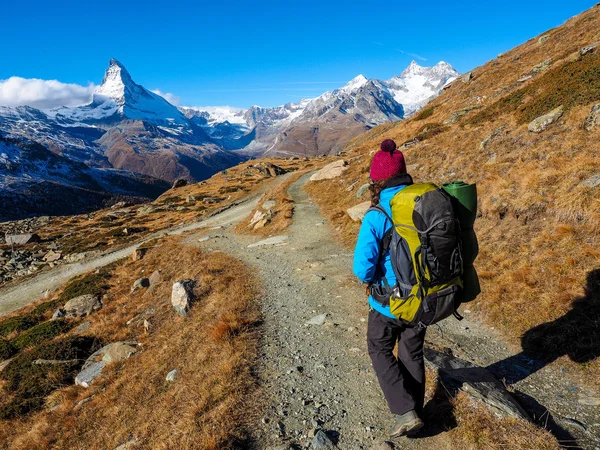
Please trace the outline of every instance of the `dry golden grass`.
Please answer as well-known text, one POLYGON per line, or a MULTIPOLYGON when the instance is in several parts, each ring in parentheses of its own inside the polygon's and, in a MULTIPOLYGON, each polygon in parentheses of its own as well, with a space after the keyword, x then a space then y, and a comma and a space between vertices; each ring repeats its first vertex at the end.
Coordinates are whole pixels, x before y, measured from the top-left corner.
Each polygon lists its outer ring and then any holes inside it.
POLYGON ((451 443, 452 447, 468 450, 520 450, 525 449, 548 450, 557 450, 562 448, 550 432, 541 429, 526 421, 506 418, 501 420, 495 416, 486 408, 478 404, 465 393, 460 393, 451 401, 458 426, 449 432, 447 438, 451 443))
POLYGON ((274 235, 282 232, 288 228, 292 221, 294 210, 294 203, 288 194, 289 187, 303 175, 310 170, 301 170, 289 176, 287 180, 265 193, 259 202, 259 206, 251 212, 249 216, 237 225, 235 229, 237 233, 248 234, 254 234, 263 236, 274 235), (270 218, 265 226, 260 228, 254 228, 249 226, 252 219, 257 211, 263 212, 270 218), (276 201, 275 206, 266 211, 261 205, 268 201, 276 201))
MULTIPOLYGON (((469 119, 527 85, 527 105, 552 104, 554 84, 573 71, 573 55, 581 48, 600 40, 600 7, 596 6, 546 34, 550 37, 541 43, 535 38, 474 70, 472 80, 466 83, 457 81, 428 106, 426 113, 409 120, 378 127, 354 139, 346 148, 351 166, 340 179, 310 183, 306 188, 336 228, 340 241, 349 248, 353 247, 360 224, 351 221, 345 209, 367 199, 357 199, 354 194, 359 185, 368 182, 369 161, 383 139, 392 138, 398 143, 411 141, 423 130, 424 122, 441 124, 456 111, 471 106, 481 106, 436 135, 403 149, 410 172, 416 182, 432 181, 438 184, 460 179, 478 184, 479 216, 475 224, 481 251, 475 265, 481 274, 483 292, 471 308, 490 324, 497 326, 517 344, 524 333, 536 326, 562 317, 570 311, 573 300, 582 295, 588 273, 599 268, 600 228, 600 190, 578 186, 582 181, 600 172, 600 156, 596 149, 600 129, 589 132, 581 127, 593 104, 600 99, 590 97, 581 89, 572 92, 573 98, 568 98, 569 91, 561 91, 558 97, 570 107, 559 121, 541 134, 529 133, 517 107, 500 109, 475 123, 469 119), (553 59, 550 69, 523 84, 516 80, 548 57, 553 59), (352 192, 345 189, 354 183, 356 187, 352 192)), ((579 368, 590 384, 600 388, 600 362, 597 354, 586 365, 576 365, 561 357, 561 363, 579 368)), ((585 73, 598 70, 595 55, 585 58, 585 73)), ((592 322, 599 323, 600 317, 591 317, 592 322)))
POLYGON ((251 274, 239 261, 215 251, 208 259, 199 249, 184 245, 174 238, 163 239, 138 262, 129 261, 115 269, 105 306, 87 319, 92 323, 85 335, 96 336, 104 341, 135 340, 141 344, 138 353, 123 362, 109 366, 104 377, 87 389, 73 386, 57 391, 46 402, 50 405, 59 405, 55 411, 45 410, 24 419, 0 423, 0 448, 12 449, 56 448, 61 449, 111 449, 134 438, 137 442, 134 448, 171 449, 223 449, 242 446, 247 436, 246 422, 253 419, 253 405, 259 406, 254 396, 256 386, 252 372, 257 356, 258 334, 256 326, 259 316, 257 302, 258 288, 251 274), (197 280, 195 291, 197 299, 187 318, 178 317, 170 305, 171 288, 174 281, 187 278, 197 280), (130 293, 131 284, 140 276, 147 276, 160 269, 162 281, 154 288, 130 293), (142 319, 135 320, 127 327, 126 322, 139 314, 149 311, 150 331, 146 334, 142 319), (166 373, 177 368, 180 376, 172 384, 165 381, 166 373), (87 403, 74 409, 77 402, 90 397, 87 403))

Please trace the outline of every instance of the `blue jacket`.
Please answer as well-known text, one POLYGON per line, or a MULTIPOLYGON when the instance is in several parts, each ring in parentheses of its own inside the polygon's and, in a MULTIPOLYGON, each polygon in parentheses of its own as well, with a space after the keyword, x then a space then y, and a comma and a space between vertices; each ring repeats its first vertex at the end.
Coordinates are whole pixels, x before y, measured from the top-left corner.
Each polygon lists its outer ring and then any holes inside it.
MULTIPOLYGON (((389 250, 382 260, 382 269, 376 274, 377 265, 379 258, 379 252, 382 239, 385 233, 392 225, 390 221, 385 215, 378 211, 369 211, 364 218, 360 230, 354 253, 354 259, 353 270, 355 275, 363 282, 372 282, 382 286, 382 274, 392 287, 396 282, 396 278, 392 268, 389 250)), ((395 194, 406 186, 401 186, 393 187, 382 190, 380 194, 380 205, 391 217, 391 212, 390 201, 395 194)), ((384 315, 391 318, 396 318, 391 314, 389 306, 385 307, 369 296, 369 303, 372 308, 384 315)))

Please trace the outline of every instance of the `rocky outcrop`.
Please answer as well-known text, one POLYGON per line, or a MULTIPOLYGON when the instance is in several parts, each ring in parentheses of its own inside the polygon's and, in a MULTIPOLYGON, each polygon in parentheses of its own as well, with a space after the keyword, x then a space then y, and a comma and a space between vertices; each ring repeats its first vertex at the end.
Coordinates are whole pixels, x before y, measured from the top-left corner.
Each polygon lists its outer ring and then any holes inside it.
POLYGON ((69 300, 62 308, 65 311, 66 317, 83 317, 91 314, 102 307, 102 303, 97 295, 90 294, 86 294, 69 300))
POLYGON ((132 293, 138 290, 143 289, 150 287, 150 282, 149 278, 140 278, 136 280, 132 286, 131 291, 132 293))
POLYGON ((563 107, 562 105, 557 108, 546 114, 533 120, 528 127, 529 131, 535 133, 540 133, 544 131, 552 124, 562 117, 563 113, 563 107))
POLYGON ((498 416, 516 419, 530 420, 529 416, 505 388, 503 384, 499 381, 487 370, 455 357, 426 347, 424 353, 427 366, 437 371, 441 381, 447 392, 454 395, 460 391, 464 392, 487 407, 498 416))
POLYGON ((318 181, 336 178, 341 176, 348 168, 347 162, 343 160, 339 160, 334 162, 327 165, 317 172, 310 177, 310 181, 318 181))

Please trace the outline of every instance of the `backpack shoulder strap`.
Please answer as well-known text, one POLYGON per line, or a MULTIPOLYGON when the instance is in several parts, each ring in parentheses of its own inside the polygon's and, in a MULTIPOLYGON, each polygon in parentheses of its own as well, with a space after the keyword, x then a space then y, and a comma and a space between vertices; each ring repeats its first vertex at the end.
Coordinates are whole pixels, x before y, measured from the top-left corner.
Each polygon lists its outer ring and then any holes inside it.
POLYGON ((381 213, 390 221, 392 225, 384 234, 381 242, 379 254, 379 262, 380 262, 389 249, 391 244, 392 236, 394 227, 393 226, 393 221, 389 214, 385 210, 384 208, 379 205, 370 207, 367 213, 372 210, 377 211, 381 213))

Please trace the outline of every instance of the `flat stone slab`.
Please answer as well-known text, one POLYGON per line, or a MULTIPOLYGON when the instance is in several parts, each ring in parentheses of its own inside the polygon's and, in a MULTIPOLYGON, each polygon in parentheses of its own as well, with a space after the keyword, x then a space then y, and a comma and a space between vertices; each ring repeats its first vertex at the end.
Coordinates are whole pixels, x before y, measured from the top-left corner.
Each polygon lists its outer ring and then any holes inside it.
POLYGON ((282 235, 280 236, 276 236, 268 238, 252 244, 248 245, 248 248, 253 248, 262 246, 273 245, 280 245, 287 244, 288 239, 290 238, 286 235, 282 235))
POLYGON ((27 233, 25 234, 5 235, 6 244, 11 245, 24 245, 28 243, 35 242, 39 242, 41 241, 40 237, 36 234, 32 233, 27 233))
POLYGON ((525 420, 531 420, 526 411, 522 408, 505 388, 503 384, 499 381, 486 369, 455 357, 426 347, 424 353, 426 365, 438 371, 441 381, 449 392, 455 395, 459 390, 484 404, 499 417, 508 417, 525 420))
POLYGON ((100 376, 102 371, 106 365, 106 362, 102 361, 98 361, 100 362, 95 362, 89 365, 76 376, 75 380, 75 384, 83 387, 88 388, 94 380, 100 376))
POLYGON ((326 313, 315 316, 306 322, 307 325, 323 325, 329 315, 326 313))

